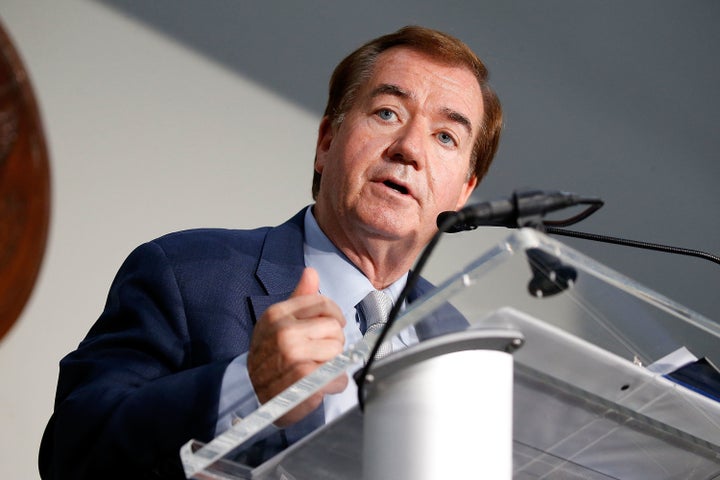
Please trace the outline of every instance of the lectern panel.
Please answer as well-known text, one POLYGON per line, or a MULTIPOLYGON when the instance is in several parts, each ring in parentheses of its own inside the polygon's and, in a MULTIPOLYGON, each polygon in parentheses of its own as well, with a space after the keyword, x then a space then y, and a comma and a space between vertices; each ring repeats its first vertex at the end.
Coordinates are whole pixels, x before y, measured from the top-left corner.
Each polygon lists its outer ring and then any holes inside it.
MULTIPOLYGON (((392 335, 435 316, 461 315, 469 324, 461 328, 520 331, 526 342, 513 356, 516 366, 514 402, 514 478, 643 479, 706 479, 720 476, 720 404, 713 386, 685 388, 647 367, 681 347, 720 365, 720 326, 536 231, 523 229, 512 234, 405 310, 392 328, 392 335)), ((203 478, 360 478, 362 417, 355 411, 331 423, 259 467, 230 469, 234 452, 247 447, 248 440, 336 376, 355 369, 364 361, 376 338, 354 344, 342 354, 284 392, 207 445, 190 442, 180 452, 188 477, 203 478)))

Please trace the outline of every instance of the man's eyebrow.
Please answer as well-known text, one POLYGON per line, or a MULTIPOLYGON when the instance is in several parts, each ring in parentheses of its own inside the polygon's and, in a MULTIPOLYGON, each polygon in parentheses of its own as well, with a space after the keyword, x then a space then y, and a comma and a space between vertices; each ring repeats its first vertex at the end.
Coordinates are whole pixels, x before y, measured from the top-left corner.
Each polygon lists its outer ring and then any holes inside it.
MULTIPOLYGON (((406 90, 397 85, 391 84, 381 84, 371 91, 371 99, 383 95, 389 95, 404 98, 411 98, 412 94, 406 90)), ((469 135, 472 135, 472 124, 468 117, 461 113, 449 108, 443 108, 442 113, 446 118, 463 126, 467 131, 469 135)))
POLYGON ((371 93, 371 97, 374 98, 381 95, 390 95, 405 98, 409 98, 411 97, 410 93, 400 87, 400 86, 392 84, 381 84, 374 89, 371 93))
POLYGON ((468 134, 472 136, 472 125, 470 120, 464 115, 456 111, 449 108, 444 108, 443 113, 447 118, 463 126, 467 130, 468 134))

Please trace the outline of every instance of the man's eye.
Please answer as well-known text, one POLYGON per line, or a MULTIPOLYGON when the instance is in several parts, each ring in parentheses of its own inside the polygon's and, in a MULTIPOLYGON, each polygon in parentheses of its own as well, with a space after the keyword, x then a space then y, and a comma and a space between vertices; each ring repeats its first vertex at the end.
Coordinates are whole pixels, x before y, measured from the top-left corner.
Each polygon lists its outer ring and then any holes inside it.
POLYGON ((441 143, 446 144, 454 144, 455 142, 452 136, 446 133, 447 132, 442 132, 437 135, 437 137, 441 143))
POLYGON ((379 117, 384 120, 391 120, 394 116, 395 115, 393 111, 388 109, 382 109, 377 112, 378 117, 379 117))

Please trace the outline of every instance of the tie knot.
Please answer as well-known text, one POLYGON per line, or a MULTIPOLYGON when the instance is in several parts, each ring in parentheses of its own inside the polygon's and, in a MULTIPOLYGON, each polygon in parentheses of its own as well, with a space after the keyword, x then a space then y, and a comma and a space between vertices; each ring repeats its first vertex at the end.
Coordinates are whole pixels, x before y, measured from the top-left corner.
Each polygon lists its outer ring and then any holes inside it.
POLYGON ((378 323, 382 324, 386 322, 392 309, 392 300, 389 295, 381 291, 373 290, 360 302, 359 307, 362 316, 366 323, 366 328, 378 323))

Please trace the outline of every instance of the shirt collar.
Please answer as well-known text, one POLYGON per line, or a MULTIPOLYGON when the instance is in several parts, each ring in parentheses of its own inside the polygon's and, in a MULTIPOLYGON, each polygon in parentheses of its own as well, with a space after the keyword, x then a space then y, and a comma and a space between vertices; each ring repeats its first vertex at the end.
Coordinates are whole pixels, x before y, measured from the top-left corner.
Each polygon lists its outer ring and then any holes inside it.
MULTIPOLYGON (((314 268, 318 272, 320 280, 320 293, 334 300, 344 313, 350 312, 374 287, 364 274, 333 244, 320 228, 312 212, 312 207, 308 207, 304 217, 305 236, 304 249, 305 265, 314 268)), ((407 280, 407 273, 384 290, 390 295, 394 303, 399 296, 407 280)))

